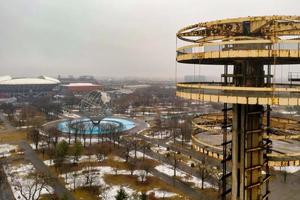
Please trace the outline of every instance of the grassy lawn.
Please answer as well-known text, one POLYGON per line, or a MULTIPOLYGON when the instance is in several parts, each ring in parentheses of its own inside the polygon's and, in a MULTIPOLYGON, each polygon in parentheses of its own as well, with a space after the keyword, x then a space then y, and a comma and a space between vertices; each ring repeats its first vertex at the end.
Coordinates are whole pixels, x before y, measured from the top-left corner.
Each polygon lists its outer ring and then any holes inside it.
POLYGON ((99 196, 99 194, 98 187, 94 187, 90 188, 77 188, 73 193, 76 199, 79 200, 95 200, 100 199, 99 196))
POLYGON ((58 199, 55 195, 51 194, 42 194, 39 199, 40 200, 57 200, 55 199, 59 200, 58 199))
POLYGON ((16 132, 0 133, 0 143, 16 143, 22 140, 26 140, 26 132, 22 131, 14 131, 16 132))

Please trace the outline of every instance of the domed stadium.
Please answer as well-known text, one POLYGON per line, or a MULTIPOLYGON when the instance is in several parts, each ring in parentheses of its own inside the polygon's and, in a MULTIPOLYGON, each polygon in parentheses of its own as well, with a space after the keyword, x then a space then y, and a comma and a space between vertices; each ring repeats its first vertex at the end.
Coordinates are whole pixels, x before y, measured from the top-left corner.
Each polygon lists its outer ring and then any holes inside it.
POLYGON ((56 86, 57 87, 60 83, 60 81, 54 78, 53 78, 46 76, 41 76, 34 78, 27 78, 29 77, 23 78, 17 78, 10 76, 3 76, 1 77, 0 78, 0 95, 2 98, 6 98, 15 97, 18 99, 26 99, 34 97, 46 96, 50 94, 56 86))

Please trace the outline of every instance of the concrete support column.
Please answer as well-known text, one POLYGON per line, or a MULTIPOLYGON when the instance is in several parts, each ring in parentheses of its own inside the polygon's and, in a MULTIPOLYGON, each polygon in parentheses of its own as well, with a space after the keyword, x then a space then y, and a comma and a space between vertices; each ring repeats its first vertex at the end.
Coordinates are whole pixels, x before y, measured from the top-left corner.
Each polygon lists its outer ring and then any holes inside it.
MULTIPOLYGON (((235 104, 233 107, 233 122, 232 145, 232 200, 257 200, 262 199, 262 185, 261 187, 262 177, 263 153, 262 147, 263 143, 263 132, 262 128, 263 110, 263 106, 259 105, 247 105, 235 104)), ((242 62, 234 66, 234 71, 235 77, 234 82, 236 86, 262 87, 264 83, 264 75, 263 66, 254 62, 242 62)))

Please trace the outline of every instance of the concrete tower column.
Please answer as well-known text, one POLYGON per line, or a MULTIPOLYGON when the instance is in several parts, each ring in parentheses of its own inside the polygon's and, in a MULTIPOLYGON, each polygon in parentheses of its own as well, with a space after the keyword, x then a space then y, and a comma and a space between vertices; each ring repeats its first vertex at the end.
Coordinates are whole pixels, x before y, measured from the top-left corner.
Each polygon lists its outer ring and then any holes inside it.
MULTIPOLYGON (((261 168, 263 164, 263 151, 262 147, 263 143, 263 131, 262 127, 263 111, 263 106, 259 105, 237 104, 233 104, 233 120, 232 143, 232 200, 257 200, 262 199, 262 191, 261 185, 262 179, 261 168)), ((255 62, 246 61, 238 63, 234 67, 234 82, 235 86, 254 87, 262 87, 264 84, 264 74, 263 65, 255 62)))

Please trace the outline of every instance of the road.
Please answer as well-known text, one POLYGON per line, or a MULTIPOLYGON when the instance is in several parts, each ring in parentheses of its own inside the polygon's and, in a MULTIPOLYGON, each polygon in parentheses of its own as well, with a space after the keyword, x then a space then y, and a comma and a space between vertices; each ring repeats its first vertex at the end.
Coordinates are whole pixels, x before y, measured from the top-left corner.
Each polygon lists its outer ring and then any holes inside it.
POLYGON ((0 160, 0 200, 13 200, 15 199, 9 184, 7 180, 5 174, 4 176, 4 171, 2 165, 4 164, 4 160, 0 160))
POLYGON ((284 182, 284 174, 283 172, 273 171, 270 186, 271 193, 270 198, 272 200, 299 200, 300 198, 300 194, 299 190, 300 186, 300 171, 296 172, 297 173, 289 174, 291 173, 286 174, 286 182, 284 182))
POLYGON ((69 199, 67 200, 75 200, 75 198, 70 191, 68 191, 62 182, 58 179, 56 175, 53 175, 48 167, 40 160, 35 152, 31 147, 26 141, 21 141, 19 144, 20 148, 24 151, 25 157, 28 160, 33 164, 37 171, 43 173, 47 175, 52 179, 52 183, 51 185, 53 188, 56 194, 61 198, 65 196, 69 199))

